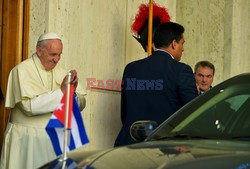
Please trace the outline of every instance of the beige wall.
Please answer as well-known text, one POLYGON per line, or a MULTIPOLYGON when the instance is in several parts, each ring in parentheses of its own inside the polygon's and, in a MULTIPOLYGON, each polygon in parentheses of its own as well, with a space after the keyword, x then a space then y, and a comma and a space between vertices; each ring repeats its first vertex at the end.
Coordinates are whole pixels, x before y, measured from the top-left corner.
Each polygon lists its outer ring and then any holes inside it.
MULTIPOLYGON (((121 78, 124 67, 127 63, 144 57, 144 53, 142 48, 132 36, 130 26, 140 4, 148 2, 147 0, 82 0, 31 0, 30 25, 30 39, 29 54, 34 52, 36 40, 41 33, 48 31, 53 31, 61 35, 64 45, 63 55, 60 63, 67 69, 76 69, 82 85, 85 89, 87 85, 86 78, 94 78, 105 81, 109 79, 117 80, 121 78)), ((179 22, 185 26, 186 30, 185 37, 186 37, 185 52, 182 61, 187 63, 193 66, 196 61, 205 59, 213 62, 216 67, 216 71, 215 84, 233 75, 243 72, 249 71, 249 65, 250 60, 249 56, 250 32, 249 28, 250 6, 250 1, 244 0, 155 0, 155 2, 168 8, 173 21, 179 22)), ((84 148, 89 149, 107 148, 112 147, 115 139, 121 126, 120 119, 120 93, 107 91, 87 90, 87 106, 84 111, 84 120, 91 143, 84 148)))
POLYGON ((231 56, 230 53, 231 59, 231 60, 229 68, 224 71, 225 76, 230 76, 238 74, 244 72, 250 72, 250 19, 250 1, 248 0, 230 0, 229 7, 228 7, 232 12, 232 23, 230 28, 229 26, 229 31, 230 29, 232 33, 227 39, 227 40, 231 46, 228 46, 232 48, 231 49, 227 49, 227 51, 231 51, 231 56))
POLYGON ((215 64, 216 71, 214 85, 228 78, 238 74, 250 71, 250 54, 249 56, 250 48, 249 49, 250 41, 250 0, 187 0, 189 1, 181 0, 177 0, 177 12, 176 14, 177 22, 183 24, 186 29, 185 37, 186 36, 185 50, 182 61, 188 63, 193 67, 196 62, 200 60, 208 60, 215 64))

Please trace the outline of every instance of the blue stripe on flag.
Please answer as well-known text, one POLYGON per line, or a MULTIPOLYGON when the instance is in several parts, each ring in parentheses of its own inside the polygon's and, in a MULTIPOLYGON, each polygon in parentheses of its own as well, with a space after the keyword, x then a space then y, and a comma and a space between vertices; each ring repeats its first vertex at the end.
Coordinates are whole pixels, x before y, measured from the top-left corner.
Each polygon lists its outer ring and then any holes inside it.
POLYGON ((69 149, 72 150, 76 148, 77 148, 75 144, 74 139, 71 133, 70 135, 70 142, 69 149))
POLYGON ((57 128, 64 128, 64 125, 57 119, 50 119, 49 123, 47 124, 46 128, 50 129, 57 128))
MULTIPOLYGON (((62 154, 62 148, 61 150, 59 139, 61 138, 58 138, 56 129, 54 128, 46 128, 46 130, 49 136, 53 146, 55 152, 57 156, 61 154, 62 154)), ((63 128, 62 131, 63 133, 63 128)))
POLYGON ((74 96, 73 101, 73 113, 75 117, 76 121, 78 125, 76 126, 78 126, 78 130, 80 133, 80 137, 82 144, 85 144, 89 142, 89 139, 88 139, 86 131, 84 125, 82 117, 80 111, 80 109, 74 96))

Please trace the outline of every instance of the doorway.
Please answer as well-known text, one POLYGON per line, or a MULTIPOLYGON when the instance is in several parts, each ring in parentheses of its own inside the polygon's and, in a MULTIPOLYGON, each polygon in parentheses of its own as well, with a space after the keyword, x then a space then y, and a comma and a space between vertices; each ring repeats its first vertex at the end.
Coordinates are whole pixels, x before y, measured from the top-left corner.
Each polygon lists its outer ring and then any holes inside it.
POLYGON ((28 57, 28 45, 29 23, 29 18, 30 0, 1 0, 0 5, 0 92, 2 92, 3 97, 0 101, 0 149, 1 149, 3 141, 5 131, 9 116, 9 110, 4 107, 8 77, 9 73, 14 66, 22 61, 28 57))

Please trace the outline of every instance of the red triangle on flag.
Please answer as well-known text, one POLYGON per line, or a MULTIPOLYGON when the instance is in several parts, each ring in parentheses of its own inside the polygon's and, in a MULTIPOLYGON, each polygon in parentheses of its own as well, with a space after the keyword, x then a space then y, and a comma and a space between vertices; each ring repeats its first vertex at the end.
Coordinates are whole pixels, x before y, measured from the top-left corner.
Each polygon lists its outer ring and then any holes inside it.
MULTIPOLYGON (((66 91, 63 95, 63 96, 60 103, 57 107, 55 111, 54 112, 54 116, 56 116, 59 121, 64 125, 65 125, 65 119, 66 103, 66 98, 67 94, 66 91)), ((70 92, 69 103, 69 107, 68 124, 68 128, 71 128, 72 115, 73 111, 73 100, 74 90, 74 86, 72 85, 70 85, 70 92)))

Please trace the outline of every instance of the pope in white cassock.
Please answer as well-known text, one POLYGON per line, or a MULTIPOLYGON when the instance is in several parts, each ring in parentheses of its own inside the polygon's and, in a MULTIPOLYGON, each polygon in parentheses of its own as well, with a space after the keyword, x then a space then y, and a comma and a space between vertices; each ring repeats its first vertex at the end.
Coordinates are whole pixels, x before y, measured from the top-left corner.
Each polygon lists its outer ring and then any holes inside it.
MULTIPOLYGON (((59 62, 63 48, 62 41, 58 35, 54 33, 45 33, 39 37, 36 48, 36 53, 26 60, 19 64, 11 70, 9 76, 6 97, 6 107, 11 109, 11 113, 5 134, 4 143, 2 149, 0 169, 33 169, 38 167, 56 157, 50 140, 45 130, 45 128, 51 116, 51 114, 56 108, 67 88, 67 72, 56 64, 59 62)), ((78 82, 77 72, 75 70, 71 70, 71 83, 75 86, 78 103, 82 111, 85 106, 85 94, 78 82)))

